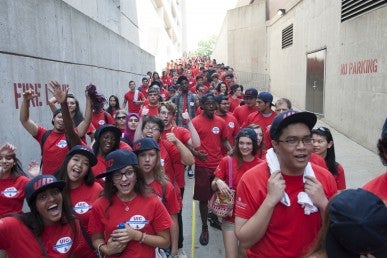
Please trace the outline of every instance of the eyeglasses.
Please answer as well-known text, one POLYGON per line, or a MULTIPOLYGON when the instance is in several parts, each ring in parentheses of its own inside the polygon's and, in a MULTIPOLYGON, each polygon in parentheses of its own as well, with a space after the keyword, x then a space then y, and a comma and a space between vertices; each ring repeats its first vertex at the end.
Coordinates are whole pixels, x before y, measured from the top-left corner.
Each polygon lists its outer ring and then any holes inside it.
POLYGON ((128 178, 134 174, 134 169, 127 169, 127 170, 123 172, 119 171, 114 173, 113 175, 113 179, 116 180, 121 180, 125 174, 126 179, 127 178, 128 178))
POLYGON ((160 131, 160 129, 155 127, 154 128, 147 126, 145 126, 144 129, 145 130, 147 131, 158 132, 160 131))
POLYGON ((121 120, 125 120, 127 118, 124 116, 120 116, 122 117, 116 117, 116 119, 121 120))
POLYGON ((309 145, 313 144, 313 140, 311 136, 306 136, 308 137, 300 138, 302 139, 295 137, 291 137, 285 140, 278 140, 278 142, 283 142, 287 144, 287 145, 291 147, 295 147, 299 145, 300 141, 301 142, 305 145, 309 145))

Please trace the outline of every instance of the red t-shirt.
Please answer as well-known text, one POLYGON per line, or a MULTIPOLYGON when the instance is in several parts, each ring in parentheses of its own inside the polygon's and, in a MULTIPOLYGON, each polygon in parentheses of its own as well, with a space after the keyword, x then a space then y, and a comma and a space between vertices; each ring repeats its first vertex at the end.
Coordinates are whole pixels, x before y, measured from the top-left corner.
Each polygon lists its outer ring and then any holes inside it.
MULTIPOLYGON (((189 130, 185 128, 176 126, 174 126, 170 129, 166 130, 165 129, 161 136, 161 139, 166 140, 166 134, 169 133, 173 132, 175 134, 176 138, 180 140, 183 144, 187 144, 191 137, 189 130)), ((175 175, 175 181, 179 187, 180 188, 184 188, 185 184, 185 174, 184 176, 185 166, 180 161, 179 163, 175 163, 173 164, 175 175)))
POLYGON ((207 160, 201 161, 195 157, 195 164, 198 166, 208 168, 216 168, 219 162, 223 156, 222 151, 223 146, 222 141, 228 138, 228 131, 224 120, 215 115, 213 119, 210 119, 201 114, 193 118, 192 122, 197 131, 199 136, 201 140, 201 146, 196 149, 207 153, 207 160))
POLYGON ((149 114, 148 112, 147 116, 156 116, 157 118, 158 114, 158 111, 159 105, 153 106, 149 105, 149 103, 146 104, 144 103, 139 113, 141 116, 142 110, 145 106, 148 110, 149 108, 149 114))
POLYGON ((269 116, 265 116, 260 112, 255 112, 250 114, 249 114, 245 122, 242 126, 242 127, 246 127, 251 124, 255 124, 260 126, 262 129, 262 131, 265 131, 269 125, 271 125, 273 121, 277 114, 274 112, 272 112, 269 116))
POLYGON ((0 216, 10 213, 22 213, 23 204, 25 195, 24 189, 25 185, 29 182, 28 178, 24 176, 19 176, 15 178, 11 176, 5 179, 0 179, 0 216))
POLYGON ((381 175, 373 179, 364 185, 362 188, 369 191, 373 193, 383 200, 386 204, 387 200, 387 172, 386 172, 381 175))
POLYGON ((90 212, 93 206, 92 205, 99 196, 99 195, 103 189, 99 183, 95 182, 93 185, 89 186, 83 183, 78 187, 70 190, 70 196, 74 212, 80 220, 83 227, 87 230, 90 212))
POLYGON ((167 140, 160 139, 158 142, 160 149, 161 162, 168 177, 170 181, 174 184, 176 181, 176 176, 175 165, 177 164, 181 164, 181 156, 179 151, 175 145, 167 140))
POLYGON ((163 197, 162 192, 162 184, 155 180, 147 186, 151 187, 154 190, 156 194, 163 203, 167 210, 170 215, 174 215, 178 213, 181 209, 181 202, 179 201, 179 197, 174 187, 171 182, 167 181, 165 190, 165 194, 163 197))
MULTIPOLYGON (((228 139, 230 143, 231 146, 233 147, 235 143, 235 138, 240 130, 240 126, 238 122, 234 116, 233 117, 232 113, 228 112, 225 116, 221 116, 217 115, 219 117, 223 119, 226 123, 229 137, 228 139)), ((224 147, 223 149, 223 155, 227 155, 227 151, 224 147)))
POLYGON ((250 114, 257 111, 257 109, 256 107, 250 108, 249 106, 245 105, 241 106, 238 106, 233 112, 234 117, 236 118, 239 124, 239 125, 243 125, 247 118, 249 114, 250 114))
POLYGON ((239 98, 235 98, 235 99, 230 96, 229 95, 228 101, 229 99, 230 107, 229 111, 232 112, 239 106, 242 101, 243 100, 239 98))
MULTIPOLYGON (((60 168, 61 165, 69 150, 69 147, 68 147, 65 133, 57 133, 52 130, 52 131, 45 141, 43 148, 42 163, 42 174, 54 174, 55 171, 60 168)), ((41 146, 42 137, 47 130, 39 125, 37 135, 34 137, 39 143, 41 146)))
MULTIPOLYGON (((238 161, 234 155, 232 158, 232 185, 231 189, 237 190, 236 189, 238 184, 242 176, 246 171, 264 161, 262 159, 256 158, 249 162, 243 162, 241 167, 239 167, 238 161)), ((219 164, 214 173, 215 176, 221 179, 229 186, 229 171, 228 156, 227 156, 223 158, 222 159, 219 164)), ((235 210, 232 217, 226 218, 225 217, 226 220, 234 223, 235 217, 235 210)), ((235 203, 234 205, 234 210, 235 208, 235 203)))
POLYGON ((103 110, 99 113, 94 113, 93 111, 92 120, 91 122, 95 128, 96 129, 97 129, 103 125, 107 124, 111 124, 114 125, 115 123, 114 118, 108 113, 103 110))
MULTIPOLYGON (((317 237, 322 221, 320 212, 316 212, 309 215, 304 215, 304 209, 297 202, 297 197, 298 193, 304 190, 303 176, 290 176, 282 174, 286 184, 286 192, 289 196, 291 204, 292 205, 288 207, 279 202, 275 207, 266 231, 261 239, 247 250, 247 257, 270 257, 274 258, 295 257, 304 257, 317 237)), ((270 174, 267 162, 264 162, 249 170, 242 176, 237 189, 235 209, 235 215, 245 219, 249 219, 255 214, 266 197, 267 193, 267 184, 270 174)), ((335 180, 330 172, 318 166, 311 164, 317 180, 322 184, 326 196, 329 200, 337 191, 335 180)))
MULTIPOLYGON (((142 103, 136 103, 134 102, 134 98, 135 92, 131 91, 129 91, 124 95, 124 99, 127 101, 128 107, 128 112, 131 113, 139 113, 142 103)), ((137 101, 144 101, 145 99, 145 97, 143 93, 142 92, 138 92, 138 96, 137 101)))
MULTIPOLYGON (((346 183, 344 171, 343 167, 339 164, 338 165, 337 170, 338 174, 337 175, 333 175, 335 179, 337 187, 338 190, 342 190, 346 189, 346 183)), ((325 161, 323 165, 317 164, 318 165, 319 165, 327 170, 329 170, 327 165, 325 161)))
MULTIPOLYGON (((148 235, 155 235, 156 233, 170 228, 173 222, 167 210, 159 199, 159 198, 150 193, 149 197, 145 197, 138 195, 132 200, 124 203, 115 195, 113 196, 111 205, 109 207, 109 201, 104 197, 97 199, 93 206, 89 221, 89 229, 92 234, 97 233, 103 233, 105 236, 105 242, 107 242, 113 230, 115 230, 120 223, 126 223, 134 229, 145 233, 148 235)), ((133 240, 128 243, 125 249, 120 256, 125 257, 141 258, 146 257, 155 257, 155 247, 150 246, 133 240)), ((117 256, 114 255, 110 256, 105 256, 113 258, 117 256)))
MULTIPOLYGON (((0 249, 6 250, 9 258, 32 257, 44 257, 41 247, 36 237, 26 225, 18 219, 14 217, 5 217, 0 220, 0 249)), ((41 238, 44 247, 49 258, 55 258, 70 257, 71 254, 79 254, 74 257, 81 257, 81 251, 87 244, 80 229, 78 221, 76 221, 77 229, 77 236, 75 237, 69 224, 57 223, 49 226, 45 226, 41 238)))

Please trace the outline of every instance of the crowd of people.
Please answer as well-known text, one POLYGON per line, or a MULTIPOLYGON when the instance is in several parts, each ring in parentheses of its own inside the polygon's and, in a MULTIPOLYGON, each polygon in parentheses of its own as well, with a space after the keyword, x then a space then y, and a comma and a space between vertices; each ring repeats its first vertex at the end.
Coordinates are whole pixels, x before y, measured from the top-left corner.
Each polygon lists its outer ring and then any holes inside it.
MULTIPOLYGON (((111 95, 107 100, 92 83, 85 88, 85 101, 80 101, 57 81, 50 81, 52 120, 52 129, 45 128, 31 120, 29 106, 36 94, 31 90, 25 90, 20 111, 20 122, 29 134, 39 143, 42 155, 41 163, 33 163, 25 170, 16 154, 17 147, 5 142, 0 148, 0 256, 9 257, 148 257, 185 257, 182 213, 186 173, 194 182, 194 200, 198 201, 201 223, 199 242, 203 247, 210 243, 208 224, 222 231, 225 254, 226 258, 247 257, 387 257, 387 172, 356 190, 346 190, 344 167, 336 161, 334 140, 329 129, 325 127, 314 128, 318 117, 312 113, 293 110, 290 99, 280 98, 275 103, 271 92, 259 92, 254 88, 244 89, 232 68, 205 57, 194 57, 171 61, 161 73, 149 72, 143 77, 138 88, 133 80, 128 82, 128 90, 123 96, 111 95), (220 218, 209 211, 208 202, 215 191, 234 198, 234 208, 231 216, 220 218), (30 209, 23 213, 22 207, 25 199, 30 209), (85 103, 85 111, 81 113, 80 102, 85 103)), ((377 145, 383 165, 387 165, 387 118, 377 145)))

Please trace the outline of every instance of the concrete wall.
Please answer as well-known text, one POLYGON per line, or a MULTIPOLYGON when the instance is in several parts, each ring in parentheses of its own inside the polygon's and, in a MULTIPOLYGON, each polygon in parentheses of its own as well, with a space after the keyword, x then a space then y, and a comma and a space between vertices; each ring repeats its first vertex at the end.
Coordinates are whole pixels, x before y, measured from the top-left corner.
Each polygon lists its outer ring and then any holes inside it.
POLYGON ((27 88, 32 88, 40 95, 31 105, 31 120, 46 127, 51 128, 51 114, 47 105, 47 101, 51 96, 46 89, 49 81, 54 79, 70 86, 70 91, 76 95, 80 102, 82 111, 84 108, 84 91, 87 84, 92 83, 107 97, 112 94, 118 95, 122 101, 129 80, 135 80, 138 85, 145 71, 155 69, 154 57, 127 40, 61 1, 53 0, 48 0, 43 3, 32 0, 15 1, 14 0, 0 1, 0 65, 0 108, 1 112, 0 135, 0 144, 9 141, 18 147, 17 153, 25 165, 32 159, 40 159, 40 149, 38 144, 19 123, 19 110, 22 100, 22 91, 27 88))
POLYGON ((240 7, 228 11, 212 57, 216 59, 218 63, 224 63, 235 68, 240 83, 247 87, 255 87, 261 89, 267 89, 268 83, 266 58, 267 52, 266 31, 265 18, 266 20, 265 9, 265 1, 255 1, 253 4, 240 7))
MULTIPOLYGON (((266 22, 267 38, 266 48, 267 56, 263 50, 257 50, 257 44, 244 43, 245 49, 228 48, 227 56, 230 64, 239 70, 243 67, 250 66, 252 71, 264 72, 265 62, 267 62, 267 72, 270 77, 270 89, 277 97, 288 97, 298 108, 305 109, 306 67, 306 54, 320 49, 326 49, 326 59, 324 103, 324 120, 343 134, 369 149, 375 150, 376 140, 380 135, 382 125, 386 117, 387 97, 387 72, 386 68, 387 58, 387 53, 384 48, 384 44, 387 34, 387 7, 377 9, 350 20, 340 23, 341 2, 332 0, 316 1, 290 0, 285 8, 287 13, 281 17, 276 17, 266 22), (282 30, 293 23, 293 46, 281 49, 281 40, 282 30), (372 63, 374 68, 369 71, 359 72, 355 67, 365 62, 372 63), (246 60, 246 53, 250 53, 251 57, 264 60, 261 64, 253 64, 246 60), (239 59, 244 63, 231 61, 239 59), (237 56, 230 59, 232 54, 237 56)), ((261 26, 256 24, 250 25, 244 20, 233 20, 234 25, 242 31, 248 31, 261 26), (252 26, 246 29, 242 26, 252 26)), ((218 40, 227 40, 227 46, 241 44, 240 39, 234 38, 235 32, 229 29, 226 37, 218 40)), ((258 9, 250 12, 259 14, 264 11, 265 5, 253 3, 249 8, 258 9)), ((229 26, 234 11, 238 12, 239 8, 229 12, 226 21, 229 26)), ((252 35, 251 41, 259 40, 257 35, 252 35)), ((262 19, 254 19, 254 23, 261 23, 262 19)), ((223 56, 218 56, 217 60, 221 61, 223 56)), ((241 37, 246 40, 246 34, 241 37)))

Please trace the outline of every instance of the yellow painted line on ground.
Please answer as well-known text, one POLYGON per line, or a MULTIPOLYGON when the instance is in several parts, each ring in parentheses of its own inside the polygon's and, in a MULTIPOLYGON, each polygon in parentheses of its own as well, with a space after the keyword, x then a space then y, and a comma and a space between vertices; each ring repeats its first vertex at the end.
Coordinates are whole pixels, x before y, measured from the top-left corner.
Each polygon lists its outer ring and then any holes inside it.
POLYGON ((195 200, 192 200, 192 218, 191 239, 191 257, 194 258, 195 258, 195 236, 196 218, 196 207, 195 200))

